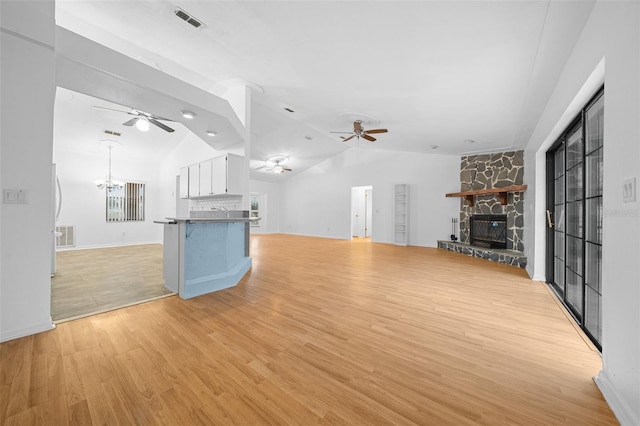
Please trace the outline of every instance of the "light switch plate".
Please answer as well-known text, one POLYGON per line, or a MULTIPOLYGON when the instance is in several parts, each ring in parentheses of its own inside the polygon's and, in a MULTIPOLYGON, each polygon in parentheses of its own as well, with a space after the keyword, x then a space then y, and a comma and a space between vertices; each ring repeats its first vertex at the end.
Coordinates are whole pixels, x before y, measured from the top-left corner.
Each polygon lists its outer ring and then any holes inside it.
POLYGON ((625 203, 636 202, 636 177, 628 178, 623 180, 623 202, 625 203))
POLYGON ((18 189, 3 189, 3 204, 27 204, 27 196, 26 191, 18 189))

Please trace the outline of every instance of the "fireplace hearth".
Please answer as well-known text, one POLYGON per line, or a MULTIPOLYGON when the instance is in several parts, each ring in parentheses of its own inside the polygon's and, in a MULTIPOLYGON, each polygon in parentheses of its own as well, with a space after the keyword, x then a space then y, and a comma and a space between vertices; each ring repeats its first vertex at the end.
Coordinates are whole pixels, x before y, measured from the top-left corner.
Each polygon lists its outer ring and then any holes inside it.
POLYGON ((470 244, 473 246, 494 249, 507 249, 507 215, 472 215, 470 218, 470 244))

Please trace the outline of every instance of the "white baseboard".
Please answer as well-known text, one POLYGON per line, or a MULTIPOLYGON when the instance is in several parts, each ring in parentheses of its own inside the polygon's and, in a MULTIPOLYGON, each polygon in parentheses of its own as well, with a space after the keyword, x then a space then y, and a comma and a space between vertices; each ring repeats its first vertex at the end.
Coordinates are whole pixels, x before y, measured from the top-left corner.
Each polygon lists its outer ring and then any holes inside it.
POLYGON ((640 425, 640 418, 631 408, 624 399, 622 399, 613 386, 606 373, 602 370, 597 376, 593 378, 594 381, 612 410, 614 414, 622 426, 635 426, 640 425))
POLYGON ((35 326, 17 330, 9 331, 3 330, 0 334, 0 342, 4 342, 24 337, 46 331, 49 331, 55 328, 55 326, 51 320, 49 322, 35 326))
POLYGON ((531 280, 536 281, 543 282, 541 283, 546 283, 546 277, 544 276, 535 276, 535 274, 532 278, 530 275, 531 280))

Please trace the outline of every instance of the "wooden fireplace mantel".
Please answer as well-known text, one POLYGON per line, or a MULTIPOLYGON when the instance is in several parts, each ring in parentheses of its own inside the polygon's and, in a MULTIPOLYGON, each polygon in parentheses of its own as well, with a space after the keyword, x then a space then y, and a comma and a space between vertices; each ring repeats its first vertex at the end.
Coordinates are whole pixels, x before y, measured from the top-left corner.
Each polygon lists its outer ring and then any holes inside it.
POLYGON ((527 185, 516 185, 506 187, 475 190, 452 193, 447 193, 445 197, 462 197, 466 199, 469 206, 473 207, 475 203, 475 195, 497 194, 499 198, 502 205, 507 205, 507 197, 508 193, 521 192, 525 191, 527 189, 527 185))

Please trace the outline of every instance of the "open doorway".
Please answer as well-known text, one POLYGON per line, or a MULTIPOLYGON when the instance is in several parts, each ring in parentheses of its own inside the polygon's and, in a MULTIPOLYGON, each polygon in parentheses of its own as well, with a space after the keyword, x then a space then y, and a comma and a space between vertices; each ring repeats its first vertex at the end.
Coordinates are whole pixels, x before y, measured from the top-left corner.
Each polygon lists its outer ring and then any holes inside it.
POLYGON ((55 163, 55 176, 51 181, 61 183, 52 189, 55 200, 65 200, 56 210, 51 222, 58 234, 52 254, 51 316, 55 322, 92 314, 172 294, 164 285, 162 273, 162 249, 160 227, 152 220, 173 209, 173 198, 169 196, 175 178, 158 173, 158 165, 189 133, 179 122, 170 122, 173 133, 157 126, 144 131, 130 124, 129 108, 81 93, 58 87, 54 112, 53 159, 55 163))
POLYGON ((351 208, 351 220, 352 238, 370 238, 373 232, 372 225, 372 186, 360 186, 358 187, 352 187, 351 208))

